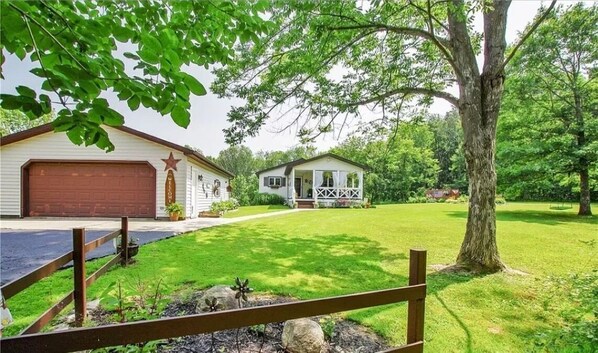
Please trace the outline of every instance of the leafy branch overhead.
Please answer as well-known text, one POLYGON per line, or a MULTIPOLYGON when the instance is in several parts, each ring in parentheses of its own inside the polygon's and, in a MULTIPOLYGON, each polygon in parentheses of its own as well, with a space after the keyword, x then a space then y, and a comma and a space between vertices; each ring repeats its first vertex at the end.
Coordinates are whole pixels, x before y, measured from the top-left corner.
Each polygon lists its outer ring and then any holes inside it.
POLYGON ((206 89, 195 77, 183 71, 190 67, 229 63, 236 43, 256 42, 271 30, 273 24, 262 17, 269 4, 266 0, 151 1, 90 1, 64 2, 43 0, 34 2, 14 1, 2 1, 0 5, 1 19, 1 61, 3 66, 7 55, 14 55, 22 60, 29 58, 35 66, 30 72, 44 80, 41 87, 20 86, 16 88, 17 94, 1 94, 1 108, 22 110, 32 120, 57 109, 54 130, 65 131, 74 144, 96 145, 108 151, 115 149, 101 125, 116 126, 124 124, 124 116, 115 110, 103 96, 111 91, 133 111, 142 106, 171 117, 178 126, 187 127, 190 121, 190 95, 206 95, 206 89))

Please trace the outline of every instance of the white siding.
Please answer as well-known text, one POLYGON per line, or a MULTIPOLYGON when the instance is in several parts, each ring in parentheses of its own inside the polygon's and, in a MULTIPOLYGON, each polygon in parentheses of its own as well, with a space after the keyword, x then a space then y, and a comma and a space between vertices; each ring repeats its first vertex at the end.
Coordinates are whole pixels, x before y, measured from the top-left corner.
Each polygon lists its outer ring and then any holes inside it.
POLYGON ((272 188, 268 186, 264 186, 264 178, 272 176, 273 177, 280 177, 285 178, 284 172, 287 166, 283 166, 275 169, 269 170, 259 174, 259 193, 267 193, 276 194, 281 196, 286 199, 287 197, 287 191, 289 183, 289 180, 287 180, 285 186, 277 188, 272 188))
MULTIPOLYGON (((169 216, 164 212, 166 171, 164 171, 165 163, 160 159, 167 159, 171 151, 175 159, 181 159, 177 165, 178 171, 174 171, 176 186, 176 200, 184 205, 188 204, 187 197, 188 182, 187 173, 189 163, 186 156, 182 153, 162 145, 113 128, 105 127, 115 147, 115 151, 107 153, 94 146, 85 147, 72 144, 65 134, 49 132, 14 143, 3 146, 0 150, 0 215, 7 216, 19 216, 21 207, 21 168, 28 160, 91 160, 114 161, 148 161, 156 170, 156 217, 165 217, 169 216)), ((223 181, 228 179, 223 176, 219 176, 223 181)), ((224 187, 228 185, 223 183, 224 187)))
POLYGON ((200 165, 191 160, 188 160, 186 173, 187 175, 186 191, 187 201, 185 205, 186 216, 192 218, 196 218, 199 212, 209 210, 210 206, 213 202, 228 200, 229 198, 229 194, 226 189, 229 185, 229 177, 200 165), (202 175, 202 181, 197 180, 196 199, 196 205, 192 205, 193 175, 197 176, 202 175), (221 184, 219 197, 214 197, 212 190, 213 184, 217 178, 221 184))

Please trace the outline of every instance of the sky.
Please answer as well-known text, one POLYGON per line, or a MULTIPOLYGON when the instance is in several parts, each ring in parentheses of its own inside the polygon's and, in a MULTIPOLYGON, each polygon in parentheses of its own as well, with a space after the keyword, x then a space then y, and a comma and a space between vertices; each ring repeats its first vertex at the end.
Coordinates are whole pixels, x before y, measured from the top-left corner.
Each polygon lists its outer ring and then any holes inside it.
MULTIPOLYGON (((190 145, 198 148, 206 155, 216 156, 220 151, 228 147, 224 139, 224 134, 222 130, 228 126, 226 115, 232 105, 242 105, 242 100, 220 99, 208 91, 206 96, 191 96, 191 122, 187 129, 177 126, 168 115, 163 117, 158 113, 142 106, 136 111, 131 111, 125 102, 121 102, 111 94, 105 96, 109 101, 113 109, 119 111, 125 118, 125 125, 180 145, 190 145)), ((250 138, 243 144, 255 151, 284 150, 299 144, 299 140, 295 135, 295 131, 291 130, 279 132, 280 125, 271 121, 264 126, 259 135, 254 138, 250 138)), ((14 94, 16 86, 26 85, 39 91, 41 80, 28 72, 31 62, 22 62, 14 56, 7 56, 3 69, 5 80, 0 81, 0 92, 14 94)), ((506 37, 508 43, 512 43, 517 39, 518 35, 533 18, 541 5, 547 6, 551 1, 529 0, 514 0, 509 10, 506 37)), ((208 89, 214 77, 209 71, 202 68, 189 68, 187 72, 193 75, 208 89)), ((324 151, 342 141, 345 136, 337 136, 327 135, 322 137, 314 144, 320 151, 324 151)), ((449 104, 438 100, 431 108, 432 112, 442 114, 451 109, 449 104)), ((481 30, 481 22, 478 18, 475 25, 481 30)), ((573 1, 560 1, 562 5, 573 1)), ((98 148, 93 146, 88 148, 98 148)))

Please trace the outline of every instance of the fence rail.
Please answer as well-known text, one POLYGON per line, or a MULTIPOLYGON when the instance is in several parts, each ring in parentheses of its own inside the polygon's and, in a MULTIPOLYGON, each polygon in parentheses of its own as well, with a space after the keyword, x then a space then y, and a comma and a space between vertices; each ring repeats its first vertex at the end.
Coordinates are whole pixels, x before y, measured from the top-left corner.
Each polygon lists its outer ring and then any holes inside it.
POLYGON ((407 301, 408 305, 407 334, 406 345, 390 349, 380 353, 400 352, 405 353, 423 353, 424 306, 426 293, 426 252, 422 250, 410 250, 410 267, 409 286, 404 287, 335 297, 225 311, 146 321, 110 325, 91 328, 81 328, 64 331, 6 338, 1 340, 3 350, 16 353, 36 351, 51 352, 67 352, 144 342, 154 340, 206 333, 255 325, 358 309, 407 301))
MULTIPOLYGON (((126 266, 128 235, 128 217, 121 217, 121 229, 105 235, 95 240, 85 243, 85 229, 73 229, 73 250, 63 255, 27 274, 1 287, 5 299, 9 299, 42 279, 49 276, 73 260, 74 274, 74 290, 65 295, 61 300, 46 311, 34 322, 19 334, 24 335, 37 333, 69 304, 75 301, 75 322, 77 326, 81 326, 86 313, 86 287, 92 284, 112 266, 119 262, 126 266), (119 236, 121 234, 121 251, 93 274, 86 278, 85 263, 86 254, 109 241, 119 236)), ((2 340, 2 347, 4 350, 4 340, 2 340)))

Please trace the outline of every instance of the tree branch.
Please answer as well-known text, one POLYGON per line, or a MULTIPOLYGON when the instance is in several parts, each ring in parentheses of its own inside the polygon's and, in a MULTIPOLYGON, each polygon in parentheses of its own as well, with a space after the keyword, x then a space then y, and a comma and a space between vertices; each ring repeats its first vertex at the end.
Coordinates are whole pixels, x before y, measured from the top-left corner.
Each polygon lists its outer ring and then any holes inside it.
POLYGON ((380 23, 372 23, 374 22, 366 24, 352 25, 332 27, 325 27, 329 30, 343 30, 366 29, 372 29, 376 31, 385 31, 422 38, 431 41, 443 55, 453 69, 454 73, 458 76, 460 75, 460 71, 454 59, 447 48, 449 47, 449 41, 445 38, 439 37, 432 33, 418 28, 393 26, 380 23))
POLYGON ((408 95, 410 94, 423 95, 430 96, 443 99, 452 104, 453 106, 458 107, 459 101, 456 97, 446 92, 439 91, 431 89, 422 88, 414 87, 402 87, 387 92, 383 94, 372 97, 359 101, 347 104, 347 106, 356 106, 363 105, 378 101, 392 96, 398 94, 408 95))
POLYGON ((556 0, 552 0, 552 1, 548 8, 541 17, 537 19, 530 29, 520 40, 514 47, 509 54, 505 60, 500 66, 497 72, 501 72, 515 55, 518 50, 523 44, 531 35, 542 22, 546 19, 548 15, 554 7, 556 3, 556 0))

